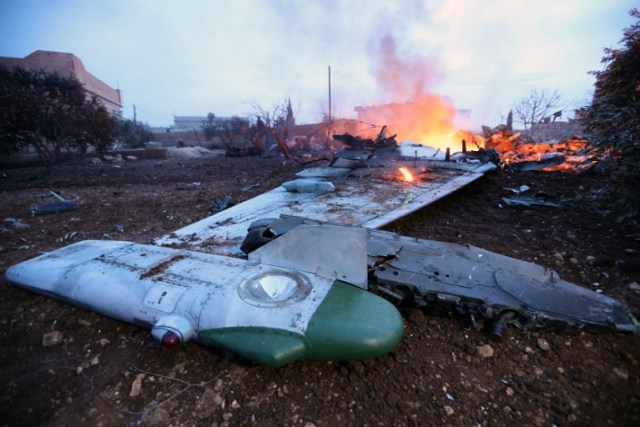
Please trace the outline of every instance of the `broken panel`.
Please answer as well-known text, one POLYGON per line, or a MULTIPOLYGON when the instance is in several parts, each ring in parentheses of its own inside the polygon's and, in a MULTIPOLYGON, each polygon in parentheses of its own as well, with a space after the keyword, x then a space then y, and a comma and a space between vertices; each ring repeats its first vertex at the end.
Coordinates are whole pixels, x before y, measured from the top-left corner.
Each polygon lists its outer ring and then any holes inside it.
MULTIPOLYGON (((472 323, 483 318, 489 334, 498 339, 503 335, 507 324, 512 324, 523 330, 552 330, 560 332, 575 332, 583 330, 640 333, 640 326, 627 307, 614 299, 563 280, 552 270, 527 262, 491 252, 473 246, 413 238, 376 230, 367 230, 366 235, 349 235, 349 239, 366 239, 368 279, 368 289, 398 304, 421 307, 436 314, 467 316, 472 323)), ((316 236, 315 240, 308 237, 304 243, 313 246, 314 240, 323 241, 321 236, 338 229, 347 238, 343 227, 327 224, 302 223, 299 218, 284 218, 272 221, 282 230, 288 229, 281 223, 293 222, 292 230, 284 233, 295 233, 295 227, 304 227, 308 236, 316 236)), ((272 244, 277 247, 279 236, 275 235, 257 251, 266 252, 272 244)))

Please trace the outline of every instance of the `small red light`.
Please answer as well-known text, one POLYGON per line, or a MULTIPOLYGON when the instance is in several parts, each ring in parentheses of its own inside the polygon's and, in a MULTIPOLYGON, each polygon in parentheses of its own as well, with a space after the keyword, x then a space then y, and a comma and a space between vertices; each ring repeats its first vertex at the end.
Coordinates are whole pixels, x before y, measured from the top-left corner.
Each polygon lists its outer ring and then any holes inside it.
POLYGON ((180 344, 181 342, 179 335, 172 331, 167 331, 163 336, 160 342, 162 346, 169 347, 171 347, 180 344))

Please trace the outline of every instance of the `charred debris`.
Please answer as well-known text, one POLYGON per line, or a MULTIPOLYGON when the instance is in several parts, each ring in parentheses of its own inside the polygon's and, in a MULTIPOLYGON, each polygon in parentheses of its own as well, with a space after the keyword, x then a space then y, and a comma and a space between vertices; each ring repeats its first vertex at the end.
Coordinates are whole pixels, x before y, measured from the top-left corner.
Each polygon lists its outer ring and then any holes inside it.
MULTIPOLYGON (((519 170, 548 170, 550 163, 575 170, 593 160, 588 157, 572 158, 588 148, 586 142, 546 144, 542 153, 506 128, 492 129, 483 136, 463 134, 460 151, 453 152, 406 142, 398 143, 384 126, 374 139, 344 133, 333 136, 346 147, 336 153, 329 167, 307 168, 297 174, 299 178, 234 206, 226 197, 210 206, 215 214, 159 238, 150 245, 111 240, 84 240, 14 265, 5 272, 7 282, 117 319, 151 329, 151 335, 165 347, 195 341, 208 346, 221 347, 266 366, 279 367, 298 360, 355 360, 373 358, 390 352, 403 338, 403 321, 398 306, 417 307, 433 314, 465 317, 474 329, 480 321, 491 338, 502 339, 508 324, 525 331, 550 331, 576 333, 580 331, 640 333, 640 325, 627 306, 618 301, 561 279, 550 269, 464 244, 440 242, 386 232, 378 229, 469 184, 497 166, 519 170)), ((553 205, 540 194, 526 200, 520 195, 530 189, 521 186, 507 205, 553 205)), ((54 193, 59 202, 71 202, 54 193)))
MULTIPOLYGON (((586 140, 576 136, 559 141, 535 142, 527 139, 519 132, 515 132, 505 125, 493 127, 482 126, 482 135, 477 135, 467 132, 458 132, 456 136, 459 142, 459 147, 435 148, 431 154, 431 158, 451 162, 490 162, 504 169, 515 171, 533 171, 537 170, 548 171, 579 171, 591 169, 599 158, 599 152, 588 144, 586 140)), ((374 166, 379 163, 398 158, 399 145, 396 139, 396 134, 388 135, 388 128, 384 125, 376 138, 367 138, 346 133, 333 135, 333 139, 344 144, 345 148, 335 153, 330 166, 354 168, 374 166)), ((424 145, 407 141, 402 143, 418 148, 424 145)), ((416 158, 419 150, 415 150, 416 158)))
MULTIPOLYGON (((377 166, 393 160, 397 160, 408 155, 402 153, 396 139, 397 134, 388 135, 388 128, 384 125, 376 138, 365 138, 347 133, 333 135, 333 139, 348 146, 335 154, 330 166, 352 168, 377 166)), ((419 155, 424 159, 441 160, 457 162, 483 163, 490 162, 497 165, 500 161, 500 154, 494 149, 487 150, 479 147, 475 150, 466 150, 466 139, 461 139, 462 150, 452 154, 450 148, 447 148, 443 159, 441 149, 435 149, 432 153, 419 155)), ((414 158, 418 158, 418 148, 423 145, 409 142, 405 142, 406 151, 410 151, 410 147, 414 147, 414 158)))

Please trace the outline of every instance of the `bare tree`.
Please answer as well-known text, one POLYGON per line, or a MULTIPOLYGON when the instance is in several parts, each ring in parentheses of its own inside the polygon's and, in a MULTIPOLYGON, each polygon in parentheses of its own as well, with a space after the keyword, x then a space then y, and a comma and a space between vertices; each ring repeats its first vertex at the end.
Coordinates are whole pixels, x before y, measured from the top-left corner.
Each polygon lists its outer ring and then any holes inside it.
POLYGON ((250 123, 245 132, 244 136, 251 144, 254 148, 256 152, 260 154, 264 153, 265 147, 265 141, 266 135, 265 128, 264 124, 258 116, 256 123, 250 123))
POLYGON ((331 141, 335 132, 336 126, 339 119, 335 119, 338 115, 335 112, 331 113, 327 110, 326 110, 324 104, 320 104, 320 110, 322 115, 322 119, 321 123, 323 124, 322 128, 320 132, 322 132, 322 137, 325 147, 329 147, 331 141))
MULTIPOLYGON (((233 116, 230 118, 216 117, 213 113, 209 113, 207 117, 207 121, 204 127, 205 136, 207 140, 218 139, 223 143, 227 150, 227 154, 234 152, 241 153, 246 152, 237 143, 247 137, 250 128, 250 124, 248 119, 233 116)), ((249 153, 255 154, 255 150, 249 150, 249 153)))
POLYGON ((291 100, 287 97, 280 103, 275 104, 270 111, 255 103, 253 105, 253 111, 251 115, 255 122, 260 124, 259 126, 264 133, 266 139, 270 139, 275 142, 278 148, 288 160, 291 156, 287 143, 291 129, 295 124, 295 118, 293 110, 291 106, 291 100))
POLYGON ((561 102, 561 96, 557 90, 550 92, 546 89, 533 89, 531 92, 518 100, 513 105, 513 111, 516 120, 524 125, 525 130, 529 136, 533 137, 532 128, 533 124, 550 120, 551 116, 557 117, 559 112, 552 114, 556 110, 561 110, 567 106, 561 102))
POLYGON ((227 147, 234 145, 237 139, 244 137, 249 127, 249 120, 235 116, 234 116, 229 119, 224 120, 218 119, 218 124, 217 135, 227 147))

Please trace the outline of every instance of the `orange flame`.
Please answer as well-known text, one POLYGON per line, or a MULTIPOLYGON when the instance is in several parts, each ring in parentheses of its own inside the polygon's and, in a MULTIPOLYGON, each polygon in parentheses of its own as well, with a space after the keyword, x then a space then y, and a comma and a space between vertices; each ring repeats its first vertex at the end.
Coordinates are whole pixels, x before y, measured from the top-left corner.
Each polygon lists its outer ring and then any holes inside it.
POLYGON ((414 181, 414 177, 407 167, 403 167, 405 166, 398 168, 399 171, 402 175, 402 179, 407 182, 412 182, 414 181))
POLYGON ((374 52, 376 61, 374 71, 379 86, 380 100, 393 102, 369 107, 357 107, 358 119, 368 123, 386 125, 391 134, 396 134, 398 141, 410 140, 414 142, 446 150, 447 147, 455 147, 456 116, 457 112, 450 99, 434 94, 431 90, 442 77, 441 69, 435 60, 427 56, 406 54, 400 50, 393 36, 387 35, 380 40, 374 52))
MULTIPOLYGON (((379 44, 373 52, 375 56, 374 72, 379 85, 380 95, 379 102, 388 102, 381 105, 356 107, 358 119, 365 123, 385 125, 390 134, 395 134, 398 141, 406 140, 441 149, 444 153, 450 147, 451 152, 480 149, 495 150, 499 153, 503 166, 525 161, 541 161, 549 157, 562 155, 566 159, 562 164, 542 169, 544 170, 574 170, 588 167, 592 164, 586 140, 569 140, 556 143, 528 143, 519 140, 520 134, 503 125, 493 129, 483 129, 483 136, 461 130, 469 125, 463 124, 468 117, 467 110, 457 110, 449 98, 435 94, 431 90, 442 78, 441 69, 433 59, 427 56, 405 54, 399 50, 395 39, 388 35, 380 39, 379 44)), ((407 168, 399 168, 405 182, 413 182, 414 178, 407 168)))
POLYGON ((420 97, 410 102, 396 103, 367 107, 358 107, 358 116, 360 120, 369 123, 380 123, 387 124, 390 134, 396 134, 399 141, 407 140, 445 150, 449 147, 455 148, 460 146, 461 140, 457 138, 454 122, 456 112, 450 102, 444 98, 433 94, 419 96, 420 97))
POLYGON ((492 136, 492 140, 488 146, 492 146, 499 152, 503 164, 516 164, 523 161, 540 161, 550 156, 561 155, 565 158, 564 162, 558 165, 542 168, 541 171, 571 171, 587 169, 592 166, 595 162, 591 157, 589 144, 587 140, 575 139, 569 139, 558 142, 550 143, 537 143, 513 142, 518 133, 508 138, 504 138, 497 134, 492 136), (506 139, 507 143, 503 143, 506 139))

